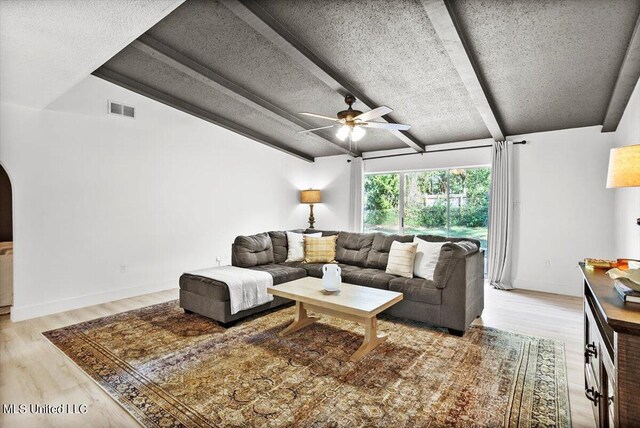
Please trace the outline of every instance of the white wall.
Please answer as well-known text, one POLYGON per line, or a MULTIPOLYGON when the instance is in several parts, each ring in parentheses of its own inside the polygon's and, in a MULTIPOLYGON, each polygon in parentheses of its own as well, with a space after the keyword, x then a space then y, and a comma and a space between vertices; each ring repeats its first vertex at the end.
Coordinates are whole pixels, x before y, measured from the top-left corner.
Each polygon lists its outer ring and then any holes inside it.
POLYGON ((515 206, 512 277, 514 287, 571 295, 582 295, 582 283, 577 263, 586 257, 607 258, 615 257, 613 234, 613 193, 605 187, 608 162, 608 153, 613 144, 613 134, 602 134, 599 126, 531 134, 509 137, 514 140, 526 139, 529 143, 514 150, 515 190, 514 196, 515 206), (549 260, 549 266, 545 267, 545 260, 549 260))
POLYGON ((309 209, 299 204, 298 189, 313 187, 323 189, 324 203, 316 207, 317 228, 347 229, 348 223, 349 167, 345 156, 328 157, 312 164, 282 153, 101 80, 91 75, 44 111, 4 103, 0 105, 0 160, 12 179, 14 199, 14 218, 15 262, 13 319, 18 320, 158 290, 176 287, 179 275, 186 270, 215 265, 216 256, 230 257, 230 245, 236 235, 289 228, 305 227, 309 209), (136 106, 136 120, 106 114, 107 98, 136 106), (121 265, 126 265, 126 273, 121 273, 121 265))
MULTIPOLYGON (((615 195, 615 233, 616 253, 617 257, 635 258, 640 260, 640 227, 636 223, 636 219, 640 217, 640 188, 621 188, 612 190, 615 195)), ((622 146, 640 144, 640 79, 629 101, 615 134, 615 146, 622 146)))
MULTIPOLYGON (((615 257, 613 238, 613 192, 605 188, 609 150, 614 142, 613 134, 600 134, 600 127, 583 128, 521 135, 508 137, 514 141, 527 140, 527 144, 514 147, 515 178, 514 213, 515 218, 512 269, 512 280, 515 287, 573 295, 581 295, 581 283, 577 263, 586 257, 615 257)), ((381 172, 489 165, 491 161, 491 149, 482 149, 445 152, 365 161, 365 172, 381 172)), ((491 139, 436 146, 441 148, 491 144, 491 139)), ((380 152, 366 156, 384 154, 380 152)))

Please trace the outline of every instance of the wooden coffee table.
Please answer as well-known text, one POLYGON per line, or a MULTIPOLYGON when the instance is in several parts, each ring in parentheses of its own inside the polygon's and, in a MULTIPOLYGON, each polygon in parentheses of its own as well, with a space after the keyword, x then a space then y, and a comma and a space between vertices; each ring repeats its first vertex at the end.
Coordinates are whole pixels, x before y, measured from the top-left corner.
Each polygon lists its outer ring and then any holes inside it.
POLYGON ((319 317, 308 317, 307 310, 353 321, 363 325, 365 329, 364 341, 360 348, 349 358, 353 362, 358 361, 377 346, 386 340, 386 335, 378 335, 376 315, 403 299, 403 293, 343 283, 340 286, 340 291, 336 293, 328 293, 324 291, 321 279, 311 277, 307 277, 268 288, 268 293, 296 301, 296 310, 294 322, 283 330, 279 335, 284 336, 301 329, 317 321, 319 317))

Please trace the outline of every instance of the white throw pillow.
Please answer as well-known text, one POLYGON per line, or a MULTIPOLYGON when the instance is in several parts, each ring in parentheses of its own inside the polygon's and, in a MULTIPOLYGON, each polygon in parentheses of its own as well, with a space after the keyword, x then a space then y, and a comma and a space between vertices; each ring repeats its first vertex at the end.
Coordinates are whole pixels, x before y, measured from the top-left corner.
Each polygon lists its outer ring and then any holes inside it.
POLYGON ((404 243, 397 241, 393 241, 390 249, 386 271, 386 273, 400 276, 408 278, 413 278, 414 263, 417 247, 417 243, 404 243))
POLYGON ((417 245, 417 249, 414 266, 414 275, 425 279, 432 280, 434 275, 436 265, 439 259, 441 248, 444 244, 450 242, 430 242, 414 237, 414 241, 417 245))
POLYGON ((321 232, 306 234, 296 233, 287 231, 286 233, 287 237, 288 251, 286 262, 303 261, 304 259, 304 236, 315 237, 321 237, 322 233, 321 232))

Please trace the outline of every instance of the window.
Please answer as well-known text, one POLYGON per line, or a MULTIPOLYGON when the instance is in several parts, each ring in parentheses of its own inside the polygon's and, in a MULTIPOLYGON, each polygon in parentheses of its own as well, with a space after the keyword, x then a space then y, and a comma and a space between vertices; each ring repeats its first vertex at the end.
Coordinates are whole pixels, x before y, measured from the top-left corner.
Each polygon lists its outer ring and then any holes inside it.
POLYGON ((372 232, 376 231, 388 233, 399 233, 399 197, 400 193, 399 180, 400 174, 383 174, 379 175, 366 175, 364 182, 365 192, 364 223, 364 232, 372 232))
POLYGON ((478 239, 485 250, 487 246, 487 233, 489 198, 490 168, 479 168, 453 169, 385 174, 370 174, 365 176, 364 184, 365 188, 364 231, 407 234, 432 234, 450 237, 466 237, 478 239))

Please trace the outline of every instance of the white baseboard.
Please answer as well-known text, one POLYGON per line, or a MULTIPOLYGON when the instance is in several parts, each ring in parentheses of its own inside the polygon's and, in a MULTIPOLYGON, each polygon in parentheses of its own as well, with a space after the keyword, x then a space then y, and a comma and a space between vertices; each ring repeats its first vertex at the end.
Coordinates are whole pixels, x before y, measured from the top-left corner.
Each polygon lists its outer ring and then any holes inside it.
POLYGON ((15 322, 44 316, 66 311, 83 308, 89 306, 100 304, 122 299, 176 288, 176 279, 164 282, 132 287, 123 288, 92 294, 30 305, 24 306, 13 306, 11 309, 11 320, 15 322))
POLYGON ((517 278, 513 280, 513 287, 519 289, 523 289, 557 294, 573 296, 582 296, 583 291, 581 287, 582 283, 573 284, 569 286, 565 284, 548 282, 544 282, 539 280, 529 280, 517 278))

